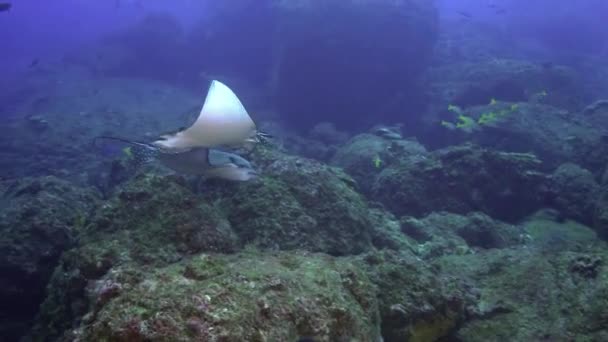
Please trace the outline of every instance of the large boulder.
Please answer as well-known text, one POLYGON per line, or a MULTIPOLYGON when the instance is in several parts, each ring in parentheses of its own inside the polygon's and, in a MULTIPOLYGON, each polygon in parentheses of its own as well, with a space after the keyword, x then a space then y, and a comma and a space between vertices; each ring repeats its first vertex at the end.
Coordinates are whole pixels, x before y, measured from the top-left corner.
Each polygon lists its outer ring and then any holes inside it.
POLYGON ((355 191, 353 179, 340 170, 309 159, 285 155, 274 150, 259 148, 256 159, 261 176, 257 180, 243 184, 214 184, 202 192, 211 200, 215 199, 222 205, 233 228, 243 243, 271 249, 301 249, 338 255, 360 253, 370 249, 372 245, 371 234, 374 225, 371 216, 371 211, 365 199, 355 191))
POLYGON ((78 232, 83 229, 99 196, 92 191, 79 188, 69 183, 52 177, 24 178, 20 180, 0 182, 0 271, 2 275, 0 283, 0 300, 3 304, 0 309, 2 320, 0 327, 0 335, 7 340, 15 340, 23 334, 32 322, 45 295, 45 288, 63 252, 75 245, 78 232))
POLYGON ((307 130, 320 122, 333 122, 339 129, 358 128, 375 123, 381 118, 397 122, 397 106, 408 102, 411 109, 421 108, 423 99, 420 78, 429 63, 438 29, 438 14, 432 2, 421 0, 383 0, 349 1, 333 0, 321 2, 306 0, 294 1, 272 0, 257 1, 240 0, 227 3, 217 2, 206 9, 207 15, 191 39, 202 47, 200 55, 208 59, 208 68, 217 73, 233 73, 238 69, 247 78, 259 84, 265 80, 271 85, 269 91, 275 95, 278 110, 294 128, 307 130))
POLYGON ((405 158, 385 168, 378 176, 372 190, 372 198, 383 203, 386 207, 398 216, 408 215, 418 217, 425 216, 435 211, 441 210, 463 214, 479 210, 494 218, 509 222, 517 221, 542 206, 547 176, 539 171, 541 162, 532 154, 498 152, 480 148, 470 145, 462 145, 436 151, 423 158, 416 156, 405 158))
POLYGON ((332 121, 340 128, 360 128, 382 121, 400 121, 397 116, 404 114, 391 105, 407 103, 411 111, 421 107, 422 92, 419 79, 428 65, 438 30, 437 13, 432 2, 416 0, 325 1, 321 6, 317 1, 280 1, 282 42, 276 84, 278 107, 296 127, 309 127, 321 121, 332 121))

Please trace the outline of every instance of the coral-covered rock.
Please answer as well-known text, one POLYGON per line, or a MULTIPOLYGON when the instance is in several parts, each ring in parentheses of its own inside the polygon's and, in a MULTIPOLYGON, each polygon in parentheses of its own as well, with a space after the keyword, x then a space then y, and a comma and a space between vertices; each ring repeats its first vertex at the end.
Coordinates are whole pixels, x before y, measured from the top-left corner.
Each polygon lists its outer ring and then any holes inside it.
POLYGON ((447 211, 455 213, 466 213, 474 211, 481 211, 497 219, 512 222, 522 218, 542 206, 546 176, 539 171, 540 161, 532 154, 497 152, 468 145, 463 145, 436 151, 423 158, 416 156, 400 160, 383 170, 377 178, 372 191, 373 198, 381 202, 396 215, 410 215, 418 217, 427 215, 434 211, 447 211))
POLYGON ((2 277, 0 284, 0 300, 3 304, 0 309, 2 320, 0 327, 0 335, 7 340, 16 340, 28 327, 37 313, 38 307, 44 298, 45 287, 63 252, 74 246, 78 232, 84 227, 99 196, 93 191, 82 189, 54 177, 24 178, 20 180, 0 182, 0 273, 2 277))

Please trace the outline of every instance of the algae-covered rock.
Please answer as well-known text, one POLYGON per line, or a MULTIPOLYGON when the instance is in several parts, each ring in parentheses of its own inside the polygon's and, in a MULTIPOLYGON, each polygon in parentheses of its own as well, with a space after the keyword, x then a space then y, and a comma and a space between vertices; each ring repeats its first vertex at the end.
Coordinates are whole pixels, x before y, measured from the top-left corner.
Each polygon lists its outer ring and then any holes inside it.
POLYGON ((54 177, 43 177, 39 178, 25 178, 18 180, 0 182, 0 273, 2 277, 0 284, 0 300, 3 304, 0 309, 2 320, 0 327, 0 336, 9 340, 16 339, 25 332, 34 317, 44 297, 45 287, 62 253, 74 245, 78 234, 88 219, 94 206, 98 200, 98 195, 93 191, 80 188, 54 177))
POLYGON ((401 160, 384 169, 377 178, 372 191, 372 197, 381 202, 390 210, 397 215, 425 216, 434 211, 447 211, 455 213, 466 213, 474 211, 481 211, 497 219, 510 222, 520 219, 536 210, 541 206, 546 178, 539 170, 541 162, 532 154, 498 152, 467 145, 463 145, 435 151, 425 158, 413 157, 401 160))
POLYGON ((389 323, 387 329, 407 330, 409 335, 440 336, 447 334, 460 315, 452 312, 453 301, 443 291, 443 284, 413 253, 415 242, 400 231, 399 221, 379 208, 370 208, 362 197, 352 189, 353 180, 341 171, 310 160, 289 156, 260 146, 253 156, 261 175, 254 181, 242 183, 208 182, 197 195, 182 177, 139 174, 102 205, 80 235, 81 246, 65 253, 60 266, 56 269, 32 337, 36 339, 53 338, 92 340, 210 340, 221 337, 228 341, 296 340, 299 336, 311 336, 320 341, 375 341, 380 335, 380 317, 393 317, 392 305, 402 305, 409 310, 401 313, 408 323, 389 323), (376 300, 378 284, 387 293, 402 280, 408 285, 398 285, 400 292, 387 299, 380 310, 376 300), (383 257, 374 247, 391 251, 383 257), (434 332, 435 323, 447 328, 434 332), (431 305, 416 309, 417 305, 428 301, 431 305), (241 245, 250 245, 252 250, 242 251, 241 245), (325 252, 312 255, 304 250, 325 252), (342 256, 371 251, 359 256, 342 256), (291 251, 269 253, 278 249, 291 251))
MULTIPOLYGON (((47 296, 41 310, 34 336, 56 336, 85 314, 90 302, 84 295, 86 285, 100 280, 119 265, 128 264, 137 271, 129 275, 136 278, 143 269, 148 271, 174 263, 190 255, 203 252, 232 252, 239 248, 238 238, 233 232, 229 222, 222 214, 193 193, 183 178, 172 176, 160 176, 149 174, 140 174, 116 192, 112 198, 102 204, 80 232, 78 248, 66 252, 52 279, 47 296)), ((117 288, 111 288, 107 291, 114 292, 117 288)))
POLYGON ((302 249, 338 255, 358 253, 368 250, 371 246, 370 234, 372 223, 367 203, 353 188, 353 180, 339 169, 333 168, 312 160, 284 155, 277 152, 268 151, 262 156, 257 156, 262 175, 255 181, 228 187, 221 185, 213 191, 205 191, 210 199, 218 195, 217 190, 226 192, 221 196, 220 204, 229 219, 234 230, 244 243, 272 249, 302 249))
MULTIPOLYGON (((112 263, 122 260, 134 260, 143 264, 164 264, 178 260, 185 255, 203 252, 231 252, 239 248, 238 239, 232 230, 230 223, 219 211, 193 192, 186 181, 182 177, 141 174, 114 194, 112 198, 103 204, 86 228, 81 237, 83 249, 105 249, 106 257, 111 255, 112 263)), ((93 267, 101 260, 88 260, 93 267)), ((86 255, 101 257, 92 251, 86 255)))
POLYGON ((415 252, 418 244, 416 240, 403 232, 400 221, 387 211, 377 208, 370 211, 369 215, 372 222, 372 229, 370 233, 371 235, 373 246, 377 249, 381 250, 385 249, 389 250, 415 252))

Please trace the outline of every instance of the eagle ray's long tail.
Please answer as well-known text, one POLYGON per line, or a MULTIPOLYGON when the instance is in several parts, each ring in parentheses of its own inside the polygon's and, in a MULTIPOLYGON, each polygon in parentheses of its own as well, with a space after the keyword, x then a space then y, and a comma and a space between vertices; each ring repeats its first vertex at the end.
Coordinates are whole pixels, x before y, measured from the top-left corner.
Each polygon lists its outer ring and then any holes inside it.
POLYGON ((108 136, 99 136, 94 138, 93 143, 94 146, 97 146, 98 141, 103 139, 121 142, 130 145, 122 150, 131 160, 133 167, 138 167, 145 164, 155 161, 158 157, 160 153, 159 148, 147 143, 132 140, 120 137, 108 136))

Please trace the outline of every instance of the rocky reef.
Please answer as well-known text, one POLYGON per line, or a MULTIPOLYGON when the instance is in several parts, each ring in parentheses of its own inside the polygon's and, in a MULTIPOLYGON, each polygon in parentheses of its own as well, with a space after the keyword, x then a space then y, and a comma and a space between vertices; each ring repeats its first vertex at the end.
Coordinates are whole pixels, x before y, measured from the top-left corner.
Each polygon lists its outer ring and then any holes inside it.
POLYGON ((453 330, 461 319, 465 300, 419 260, 413 247, 416 242, 399 232, 399 224, 388 214, 369 207, 366 200, 352 189, 354 181, 343 172, 310 160, 284 155, 274 150, 258 149, 256 160, 265 172, 261 178, 248 184, 206 184, 204 192, 196 192, 196 186, 181 177, 141 174, 118 189, 112 197, 99 206, 79 235, 80 246, 65 253, 53 277, 32 338, 135 340, 263 340, 267 339, 294 340, 302 336, 312 336, 321 341, 348 340, 377 340, 386 328, 397 336, 443 336, 453 330), (423 291, 413 291, 424 283, 429 287, 423 291), (438 332, 429 328, 435 324, 444 327, 438 332), (379 322, 391 320, 384 329, 379 322), (396 288, 395 281, 406 282, 396 288), (421 310, 419 303, 428 303, 421 310))
MULTIPOLYGON (((605 252, 594 231, 568 220, 590 210, 577 198, 564 195, 573 177, 590 191, 600 193, 600 186, 589 182, 589 173, 573 165, 564 165, 549 175, 536 170, 538 162, 533 156, 489 151, 468 145, 435 152, 408 149, 385 168, 390 170, 413 156, 432 168, 417 167, 422 188, 438 182, 420 176, 427 172, 440 177, 439 164, 454 171, 444 177, 464 174, 492 188, 491 175, 505 178, 504 168, 518 185, 523 177, 531 177, 526 190, 516 188, 516 192, 530 197, 489 196, 486 206, 449 206, 470 195, 466 192, 453 192, 453 199, 444 195, 445 211, 405 210, 386 202, 389 212, 356 192, 356 181, 341 170, 305 158, 287 155, 272 147, 259 146, 252 157, 262 176, 249 183, 193 182, 185 177, 142 172, 116 188, 107 200, 95 200, 95 210, 76 230, 78 244, 62 246, 66 251, 52 276, 41 310, 29 338, 36 340, 188 341, 293 340, 307 336, 319 341, 359 340, 364 341, 434 341, 444 338, 473 339, 490 336, 507 336, 509 329, 530 319, 558 314, 569 304, 601 315, 601 307, 587 300, 604 292, 598 285, 606 273, 603 266, 605 252), (527 216, 539 206, 534 188, 561 195, 554 198, 558 210, 527 216), (514 201, 526 207, 508 217, 513 225, 492 218, 503 211, 492 211, 514 201), (522 310, 545 289, 553 289, 545 297, 546 307, 522 310), (554 288, 556 272, 561 272, 571 286, 554 288), (521 283, 543 278, 543 283, 523 285, 529 296, 520 296, 521 283)), ((517 330, 522 338, 577 336, 603 337, 601 317, 588 327, 588 314, 581 315, 555 331, 551 325, 517 330)), ((375 170, 375 182, 383 182, 385 170, 375 170)), ((354 140, 378 142, 367 134, 354 140)))
POLYGON ((476 23, 449 20, 442 29, 433 1, 419 0, 238 1, 209 3, 204 20, 187 31, 169 14, 150 14, 136 26, 106 38, 96 48, 73 57, 56 70, 35 71, 2 100, 0 132, 0 284, 0 341, 368 341, 372 342, 495 341, 608 341, 608 119, 608 102, 602 98, 604 66, 593 77, 580 75, 580 67, 535 59, 510 47, 515 42, 498 29, 480 30, 476 23), (187 124, 199 112, 208 79, 229 80, 261 130, 271 136, 243 155, 259 175, 248 182, 228 182, 175 174, 153 162, 137 167, 129 163, 130 150, 99 144, 95 137, 109 135, 144 141, 187 124))

